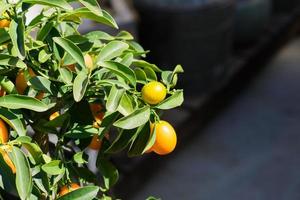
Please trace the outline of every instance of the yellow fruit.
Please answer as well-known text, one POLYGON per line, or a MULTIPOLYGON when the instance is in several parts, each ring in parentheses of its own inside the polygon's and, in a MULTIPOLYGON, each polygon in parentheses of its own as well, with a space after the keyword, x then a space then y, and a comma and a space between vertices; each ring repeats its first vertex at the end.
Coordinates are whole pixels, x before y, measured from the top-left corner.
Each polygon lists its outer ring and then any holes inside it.
POLYGON ((91 103, 90 105, 90 109, 97 124, 100 124, 102 121, 104 117, 104 114, 102 105, 98 103, 91 103))
POLYGON ((167 91, 165 86, 161 83, 156 81, 152 81, 143 86, 142 91, 142 97, 145 102, 151 104, 157 104, 164 100, 166 96, 167 91))
POLYGON ((3 145, 3 143, 7 143, 8 141, 8 137, 9 139, 8 135, 8 131, 6 126, 3 120, 1 118, 0 121, 0 140, 2 141, 0 141, 3 145))
POLYGON ((59 196, 62 196, 66 194, 79 188, 81 187, 76 183, 72 183, 68 185, 66 185, 60 188, 59 196))
POLYGON ((9 27, 10 23, 10 20, 5 19, 1 19, 3 20, 0 20, 0 28, 2 28, 9 27))
POLYGON ((91 70, 94 68, 93 60, 91 56, 88 54, 87 53, 84 57, 85 64, 88 69, 91 70))
POLYGON ((151 151, 151 150, 160 155, 165 155, 170 153, 175 149, 177 142, 177 137, 176 133, 174 129, 168 122, 162 120, 154 124, 151 124, 151 132, 153 132, 155 126, 156 133, 156 137, 154 145, 147 151, 151 151))
POLYGON ((56 118, 61 114, 57 111, 57 112, 52 113, 49 118, 50 121, 55 119, 56 118))

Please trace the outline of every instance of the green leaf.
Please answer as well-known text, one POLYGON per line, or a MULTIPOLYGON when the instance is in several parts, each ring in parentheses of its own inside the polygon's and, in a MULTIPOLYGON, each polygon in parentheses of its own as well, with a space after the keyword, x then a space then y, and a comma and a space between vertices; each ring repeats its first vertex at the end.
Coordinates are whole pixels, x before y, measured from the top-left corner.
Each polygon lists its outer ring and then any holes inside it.
POLYGON ((25 30, 24 23, 22 17, 20 17, 16 20, 18 21, 13 20, 11 21, 9 30, 9 34, 11 38, 13 46, 17 56, 22 60, 24 60, 26 56, 25 45, 25 34, 24 36, 25 30))
POLYGON ((85 152, 79 152, 77 153, 73 156, 74 161, 79 164, 89 163, 87 162, 88 158, 87 154, 83 153, 85 152))
POLYGON ((1 88, 3 88, 7 93, 12 94, 16 94, 18 93, 15 87, 13 82, 8 79, 7 77, 1 76, 0 77, 0 82, 1 88))
POLYGON ((99 189, 99 187, 97 186, 85 186, 68 193, 56 199, 59 200, 92 200, 97 196, 99 189))
POLYGON ((38 31, 37 36, 37 40, 42 41, 44 41, 46 37, 47 37, 54 26, 54 22, 53 21, 49 21, 38 31))
POLYGON ((76 77, 74 81, 73 88, 73 96, 75 101, 78 102, 82 99, 85 93, 89 80, 89 78, 85 71, 81 71, 76 77))
POLYGON ((44 49, 39 52, 38 61, 41 63, 45 63, 52 55, 53 54, 48 54, 44 49))
POLYGON ((129 45, 124 42, 120 41, 112 41, 107 44, 107 45, 102 48, 97 58, 97 64, 104 61, 111 60, 111 59, 121 55, 125 50, 129 48, 129 45))
POLYGON ((132 98, 128 94, 124 93, 122 97, 119 105, 118 110, 122 115, 127 116, 133 112, 135 108, 134 104, 135 104, 132 98))
POLYGON ((41 167, 43 171, 50 175, 58 175, 63 174, 65 170, 60 160, 52 160, 52 161, 46 164, 42 165, 42 167, 41 167))
POLYGON ((133 130, 122 130, 122 131, 118 136, 113 142, 109 148, 104 152, 108 153, 115 154, 120 152, 121 151, 125 149, 132 140, 135 135, 136 130, 135 129, 133 130))
MULTIPOLYGON (((152 134, 150 132, 150 126, 149 122, 143 126, 138 129, 135 135, 135 139, 134 139, 132 144, 128 153, 128 156, 132 157, 133 156, 137 156, 142 155, 147 148, 148 144, 151 139, 152 134)), ((151 143, 153 144, 154 142, 152 139, 151 143)), ((155 140, 155 137, 154 138, 155 140)))
POLYGON ((30 169, 28 161, 25 156, 23 152, 18 148, 14 146, 12 148, 13 162, 16 168, 16 185, 19 196, 22 200, 25 200, 30 196, 32 188, 32 176, 30 172, 30 169))
POLYGON ((120 128, 125 129, 132 129, 140 126, 144 124, 148 121, 149 121, 150 113, 150 108, 147 106, 144 107, 139 109, 135 111, 129 115, 122 118, 115 122, 113 125, 120 128))
POLYGON ((114 37, 105 32, 101 31, 94 31, 90 32, 85 35, 88 39, 92 41, 101 40, 114 40, 114 37))
POLYGON ((99 130, 91 125, 84 126, 76 125, 72 128, 72 129, 65 133, 65 136, 69 138, 78 139, 89 138, 94 135, 97 134, 99 130))
POLYGON ((106 106, 107 111, 112 112, 116 111, 118 107, 122 97, 125 91, 124 89, 120 89, 115 86, 112 86, 112 87, 109 94, 107 101, 106 106))
POLYGON ((146 84, 147 82, 147 76, 145 72, 140 68, 135 68, 134 70, 137 80, 139 83, 146 84))
POLYGON ((102 11, 97 1, 95 0, 79 0, 79 2, 83 4, 85 6, 92 12, 96 15, 101 16, 103 16, 102 11))
POLYGON ((81 8, 77 9, 72 12, 67 13, 60 16, 60 19, 63 20, 73 20, 75 16, 76 17, 85 18, 104 24, 110 26, 114 28, 118 28, 117 24, 113 18, 109 13, 104 10, 102 10, 102 12, 103 16, 96 15, 87 8, 81 8))
POLYGON ((147 61, 141 60, 134 60, 133 63, 134 66, 144 68, 149 68, 156 72, 161 72, 161 68, 160 70, 155 64, 148 63, 147 61))
POLYGON ((15 67, 15 66, 22 69, 26 68, 26 64, 21 60, 19 58, 15 57, 5 54, 0 54, 0 65, 10 66, 15 67))
POLYGON ((131 85, 135 87, 136 84, 136 80, 134 72, 131 69, 120 63, 112 61, 103 61, 105 62, 101 62, 100 65, 105 68, 119 76, 130 83, 131 85))
POLYGON ((179 90, 177 91, 169 97, 157 105, 156 108, 163 110, 168 110, 179 106, 182 105, 183 101, 184 101, 183 92, 182 90, 179 90))
POLYGON ((10 38, 9 34, 8 33, 4 28, 0 28, 0 44, 1 44, 9 40, 10 38))
POLYGON ((59 45, 67 52, 71 55, 71 56, 82 68, 86 68, 83 55, 79 47, 77 46, 71 41, 65 38, 55 37, 52 39, 59 45))
POLYGON ((157 76, 155 72, 152 68, 144 68, 144 71, 147 77, 147 79, 157 81, 157 76))
POLYGON ((32 110, 38 112, 42 112, 46 111, 51 107, 44 103, 32 97, 30 97, 22 95, 5 95, 7 96, 0 97, 0 107, 3 107, 11 109, 27 109, 32 110))
POLYGON ((59 68, 60 77, 64 83, 68 84, 72 84, 73 76, 72 72, 66 68, 59 68))
POLYGON ((131 53, 129 53, 125 55, 120 62, 121 63, 124 65, 129 67, 132 63, 133 61, 133 54, 131 53))
POLYGON ((1 118, 11 127, 16 131, 19 136, 25 136, 26 134, 26 130, 22 121, 14 112, 9 110, 5 108, 0 108, 0 118, 1 118))
POLYGON ((112 186, 118 181, 119 175, 118 171, 114 165, 106 159, 104 158, 98 157, 97 164, 98 167, 100 172, 104 179, 104 183, 106 188, 108 189, 112 186))
POLYGON ((35 162, 35 164, 41 164, 43 161, 43 156, 42 158, 43 153, 41 149, 37 144, 29 142, 23 141, 22 144, 25 149, 27 149, 27 150, 30 154, 34 160, 35 162))
POLYGON ((62 8, 68 10, 72 10, 73 8, 64 0, 23 0, 23 3, 36 4, 44 5, 53 7, 51 6, 62 8))
POLYGON ((116 39, 123 40, 133 40, 134 38, 133 37, 129 32, 125 31, 121 31, 121 33, 120 31, 116 37, 116 39))
POLYGON ((35 76, 31 78, 30 78, 29 82, 31 83, 32 87, 33 88, 39 91, 43 91, 47 92, 51 94, 53 94, 57 91, 56 90, 55 86, 53 86, 50 80, 41 76, 35 76))

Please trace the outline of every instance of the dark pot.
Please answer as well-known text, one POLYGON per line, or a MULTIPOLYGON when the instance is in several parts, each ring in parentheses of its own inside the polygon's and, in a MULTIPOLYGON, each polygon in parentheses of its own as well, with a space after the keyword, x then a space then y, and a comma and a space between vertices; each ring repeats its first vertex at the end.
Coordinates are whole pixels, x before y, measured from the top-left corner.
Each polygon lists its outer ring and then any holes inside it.
POLYGON ((246 43, 251 42, 257 39, 264 31, 264 29, 270 20, 272 7, 271 2, 271 0, 238 0, 237 3, 236 9, 235 24, 235 38, 238 43, 246 43))
POLYGON ((294 10, 296 10, 294 9, 300 6, 300 1, 298 0, 273 0, 273 7, 275 12, 279 13, 290 12, 294 10))
POLYGON ((234 3, 230 0, 217 0, 205 1, 205 3, 201 0, 171 0, 167 1, 155 0, 135 0, 134 3, 138 11, 140 17, 139 28, 139 38, 142 45, 147 49, 151 50, 149 57, 151 61, 169 69, 173 69, 175 65, 179 63, 183 65, 185 71, 184 75, 180 78, 181 82, 179 84, 184 88, 187 95, 197 95, 209 91, 219 80, 223 74, 225 64, 231 54, 234 10, 234 3))

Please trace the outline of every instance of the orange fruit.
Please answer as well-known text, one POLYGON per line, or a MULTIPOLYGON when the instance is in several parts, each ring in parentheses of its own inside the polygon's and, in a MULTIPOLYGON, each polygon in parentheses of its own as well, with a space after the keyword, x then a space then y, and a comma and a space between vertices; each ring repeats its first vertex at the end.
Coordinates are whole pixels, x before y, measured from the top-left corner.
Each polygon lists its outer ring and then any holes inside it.
MULTIPOLYGON (((20 71, 17 76, 16 79, 16 88, 19 94, 24 94, 25 89, 28 87, 26 77, 25 79, 24 71, 20 71)), ((35 75, 34 71, 30 68, 29 69, 29 73, 31 77, 34 77, 35 75)))
POLYGON ((102 105, 98 103, 91 103, 90 105, 90 109, 96 122, 94 125, 96 128, 99 128, 99 124, 100 124, 104 117, 104 114, 102 105))
POLYGON ((53 120, 59 116, 61 114, 57 111, 53 113, 52 113, 49 118, 50 121, 53 120))
POLYGON ((146 103, 153 104, 157 104, 164 100, 166 96, 167 92, 166 87, 161 83, 156 81, 152 81, 143 86, 142 91, 142 98, 146 103))
POLYGON ((64 185, 64 186, 60 188, 59 196, 62 196, 79 188, 81 187, 76 183, 71 183, 68 185, 64 185))
POLYGON ((3 159, 5 162, 10 168, 13 174, 17 173, 16 172, 16 170, 15 166, 9 156, 7 152, 1 148, 0 147, 0 152, 3 158, 3 159))
POLYGON ((147 151, 151 151, 151 150, 160 155, 165 155, 170 153, 175 149, 177 142, 177 136, 175 131, 173 127, 168 122, 161 120, 161 121, 154 123, 156 124, 151 124, 151 131, 152 133, 155 125, 156 135, 156 137, 154 145, 147 151))
POLYGON ((0 140, 2 141, 0 141, 3 145, 3 143, 7 143, 8 141, 8 137, 9 139, 8 135, 8 131, 6 126, 3 120, 1 118, 0 121, 0 140))
POLYGON ((102 144, 102 140, 100 139, 99 139, 98 135, 94 135, 88 147, 91 149, 95 150, 99 150, 101 148, 102 144))
POLYGON ((0 20, 0 28, 2 28, 9 27, 10 23, 10 20, 5 19, 1 19, 3 20, 0 20))
POLYGON ((75 64, 70 64, 72 65, 68 65, 66 66, 70 71, 75 72, 75 64))

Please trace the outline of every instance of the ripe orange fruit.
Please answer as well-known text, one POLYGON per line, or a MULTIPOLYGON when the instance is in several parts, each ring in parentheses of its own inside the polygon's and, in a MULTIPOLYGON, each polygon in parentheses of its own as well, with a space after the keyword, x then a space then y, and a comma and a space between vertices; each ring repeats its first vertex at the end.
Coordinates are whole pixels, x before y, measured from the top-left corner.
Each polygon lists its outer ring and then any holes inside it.
POLYGON ((3 158, 3 159, 5 162, 10 168, 13 174, 17 173, 16 172, 16 170, 15 166, 9 156, 7 152, 1 148, 0 147, 0 152, 3 158))
POLYGON ((94 135, 88 147, 91 149, 95 150, 99 150, 101 148, 102 144, 102 140, 100 139, 99 139, 98 135, 94 135))
POLYGON ((156 124, 151 124, 151 132, 153 132, 155 126, 156 133, 156 137, 154 145, 147 151, 151 151, 151 150, 160 155, 165 155, 170 153, 175 149, 177 142, 177 137, 176 133, 174 129, 168 122, 161 120, 161 121, 154 123, 156 124))
POLYGON ((61 114, 57 111, 53 113, 52 113, 49 118, 50 121, 53 120, 59 116, 61 114))
MULTIPOLYGON (((24 71, 20 71, 17 76, 16 79, 16 88, 19 94, 24 94, 25 89, 28 87, 26 77, 25 79, 24 71)), ((31 77, 34 77, 35 75, 34 71, 30 68, 29 69, 29 73, 31 77)))
POLYGON ((9 139, 8 135, 8 131, 6 126, 3 120, 1 118, 0 121, 0 141, 3 145, 3 143, 7 143, 8 141, 8 137, 9 139))
POLYGON ((64 186, 60 188, 59 196, 62 196, 79 188, 81 187, 76 183, 72 183, 68 185, 64 185, 64 186))
POLYGON ((94 65, 92 57, 88 54, 87 53, 84 57, 85 64, 88 69, 91 70, 93 69, 94 65))
POLYGON ((142 98, 146 103, 153 104, 157 104, 164 100, 166 96, 167 91, 165 86, 161 83, 156 81, 152 81, 143 86, 142 91, 142 98))
POLYGON ((91 103, 90 105, 90 109, 97 124, 100 124, 104 117, 104 114, 102 105, 98 103, 91 103))
POLYGON ((10 20, 5 19, 1 19, 3 20, 0 20, 0 28, 2 28, 9 27, 10 23, 10 20))

